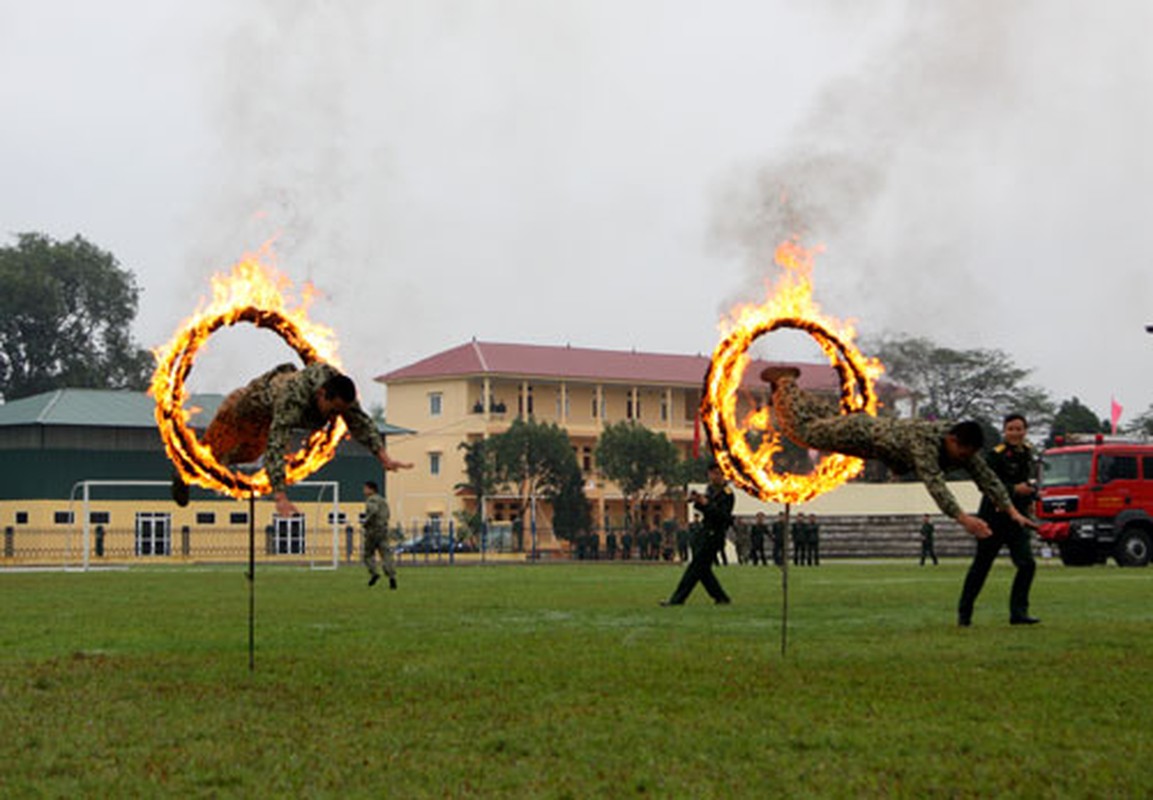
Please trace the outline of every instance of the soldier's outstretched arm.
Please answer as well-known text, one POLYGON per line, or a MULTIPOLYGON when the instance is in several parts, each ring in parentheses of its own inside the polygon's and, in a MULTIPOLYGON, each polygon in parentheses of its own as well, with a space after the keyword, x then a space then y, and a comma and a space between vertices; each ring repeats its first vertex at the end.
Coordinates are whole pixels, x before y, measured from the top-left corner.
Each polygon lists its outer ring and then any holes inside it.
POLYGON ((382 445, 375 453, 382 466, 387 471, 395 471, 401 469, 411 469, 414 465, 410 462, 402 462, 391 458, 387 452, 386 448, 382 445))

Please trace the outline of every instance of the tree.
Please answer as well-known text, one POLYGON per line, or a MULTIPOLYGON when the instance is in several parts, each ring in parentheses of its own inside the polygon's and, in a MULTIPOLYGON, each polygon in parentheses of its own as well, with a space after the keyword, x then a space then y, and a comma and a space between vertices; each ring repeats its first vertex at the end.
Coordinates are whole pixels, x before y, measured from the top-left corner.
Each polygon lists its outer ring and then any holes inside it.
POLYGON ((574 470, 564 478, 559 491, 552 498, 554 534, 559 538, 572 541, 582 532, 588 532, 592 526, 592 515, 589 502, 584 492, 584 478, 576 467, 574 458, 574 470))
POLYGON ((1057 436, 1067 436, 1071 434, 1086 434, 1107 433, 1112 429, 1109 421, 1100 418, 1077 398, 1073 397, 1069 400, 1063 401, 1057 411, 1051 424, 1049 437, 1046 441, 1046 446, 1053 446, 1057 436))
POLYGON ((1006 353, 997 349, 956 350, 938 345, 927 339, 901 335, 884 337, 869 347, 885 366, 887 377, 911 389, 918 400, 917 414, 923 418, 939 418, 951 420, 976 419, 1000 429, 1000 420, 1010 412, 1022 413, 1034 425, 1046 425, 1053 415, 1053 402, 1043 389, 1023 383, 1031 371, 1017 367, 1006 353))
POLYGON ((143 390, 148 384, 153 365, 151 353, 134 345, 129 328, 137 312, 139 291, 132 274, 122 269, 114 257, 78 236, 67 242, 57 242, 42 234, 19 233, 16 246, 0 248, 0 396, 8 401, 60 388, 102 388, 143 390))
POLYGON ((607 426, 601 434, 596 450, 596 460, 601 473, 619 486, 625 499, 626 513, 626 526, 632 527, 640 517, 638 509, 659 492, 678 485, 682 474, 678 468, 679 457, 675 445, 663 434, 655 432, 635 422, 620 421, 607 426))
POLYGON ((464 456, 466 481, 456 484, 456 490, 473 495, 477 500, 475 511, 457 511, 457 518, 471 535, 479 536, 483 530, 485 499, 494 492, 497 484, 497 470, 492 439, 479 438, 472 441, 461 442, 458 447, 465 452, 464 456))
POLYGON ((1143 412, 1132 419, 1124 428, 1126 433, 1138 435, 1146 437, 1153 437, 1153 406, 1151 406, 1143 412))
POLYGON ((517 418, 510 426, 508 430, 490 438, 488 446, 492 448, 496 484, 516 486, 520 499, 520 520, 524 520, 533 498, 542 498, 551 504, 566 490, 571 492, 572 487, 565 484, 580 470, 567 433, 555 423, 540 423, 531 419, 517 418))

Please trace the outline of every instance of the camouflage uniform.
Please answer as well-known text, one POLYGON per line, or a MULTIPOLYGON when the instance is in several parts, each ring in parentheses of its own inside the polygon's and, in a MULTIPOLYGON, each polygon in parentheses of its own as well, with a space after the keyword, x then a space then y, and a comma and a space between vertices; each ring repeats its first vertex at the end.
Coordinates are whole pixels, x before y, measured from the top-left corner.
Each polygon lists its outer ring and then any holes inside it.
MULTIPOLYGON (((1036 568, 1030 532, 984 498, 977 514, 989 524, 993 536, 978 541, 975 556, 966 577, 958 607, 959 620, 970 621, 976 599, 1002 546, 1007 546, 1012 561, 1017 570, 1010 593, 1010 618, 1019 620, 1029 617, 1029 595, 1036 568)), ((1012 493, 1012 487, 1030 480, 1035 474, 1035 454, 1027 442, 1018 448, 1002 441, 985 457, 989 467, 1003 483, 1006 490, 1012 493)), ((1022 514, 1028 516, 1031 510, 1032 496, 1013 494, 1013 503, 1022 514)))
POLYGON ((396 571, 392 549, 389 542, 389 530, 390 510, 386 499, 377 493, 367 495, 365 502, 365 516, 363 526, 363 561, 370 574, 377 579, 381 573, 376 569, 375 556, 379 551, 382 570, 389 578, 391 584, 395 585, 396 571))
MULTIPOLYGON (((954 520, 964 511, 946 484, 944 458, 942 441, 951 424, 910 419, 878 418, 862 413, 840 414, 836 406, 827 401, 800 390, 792 380, 781 380, 772 396, 775 416, 787 436, 802 446, 812 449, 840 453, 865 459, 879 459, 896 473, 915 472, 943 513, 954 520)), ((1009 508, 1010 498, 998 477, 978 454, 963 464, 955 465, 966 471, 983 494, 999 508, 1009 508)))
MULTIPOLYGON (((203 440, 219 462, 225 465, 253 462, 262 455, 273 493, 285 490, 285 456, 292 443, 292 433, 294 429, 318 430, 330 423, 315 406, 315 393, 331 378, 339 374, 338 370, 323 362, 317 362, 300 369, 290 364, 283 364, 258 377, 226 397, 206 430, 203 440)), ((343 415, 351 436, 374 453, 385 445, 370 416, 354 401, 343 415)))

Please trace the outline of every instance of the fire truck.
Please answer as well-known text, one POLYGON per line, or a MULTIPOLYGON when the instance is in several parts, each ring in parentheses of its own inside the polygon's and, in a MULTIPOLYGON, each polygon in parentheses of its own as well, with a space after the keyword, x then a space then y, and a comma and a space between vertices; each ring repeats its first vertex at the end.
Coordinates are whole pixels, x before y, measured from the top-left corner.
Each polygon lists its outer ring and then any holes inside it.
POLYGON ((1145 566, 1149 564, 1151 542, 1153 538, 1153 442, 1124 441, 1097 435, 1086 442, 1071 441, 1046 450, 1042 455, 1036 509, 1041 527, 1039 537, 1055 545, 1065 565, 1088 565, 1106 562, 1111 557, 1121 566, 1145 566))

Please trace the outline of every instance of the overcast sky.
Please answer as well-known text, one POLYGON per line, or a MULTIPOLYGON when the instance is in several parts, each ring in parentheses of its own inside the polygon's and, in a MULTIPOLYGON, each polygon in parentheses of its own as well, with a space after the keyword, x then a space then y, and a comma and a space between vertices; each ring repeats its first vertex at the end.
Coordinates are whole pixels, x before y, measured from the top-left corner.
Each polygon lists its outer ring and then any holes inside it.
MULTIPOLYGON (((0 235, 34 230, 65 239, 79 233, 115 255, 143 289, 136 338, 150 348, 167 340, 217 273, 273 236, 281 271, 322 290, 313 315, 337 329, 343 362, 371 404, 384 396, 370 378, 471 339, 683 353, 711 352, 726 308, 763 297, 775 243, 792 234, 825 247, 815 271, 816 299, 830 315, 856 319, 864 336, 907 332, 956 348, 1001 348, 1060 400, 1075 395, 1104 417, 1114 395, 1131 418, 1153 400, 1153 221, 1153 47, 1153 4, 1145 0, 928 3, 891 0, 567 0, 384 0, 0 1, 0 235)), ((194 373, 196 388, 224 392, 264 366, 280 345, 257 331, 217 337, 194 373)))

